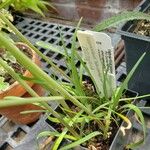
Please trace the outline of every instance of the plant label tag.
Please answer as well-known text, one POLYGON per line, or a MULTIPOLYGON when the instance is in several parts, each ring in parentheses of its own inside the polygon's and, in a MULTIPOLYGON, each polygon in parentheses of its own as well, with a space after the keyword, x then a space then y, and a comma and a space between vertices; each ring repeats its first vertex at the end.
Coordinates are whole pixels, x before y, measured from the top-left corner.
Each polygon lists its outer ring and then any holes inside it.
POLYGON ((77 35, 80 45, 82 49, 83 55, 84 58, 83 58, 89 69, 92 77, 94 79, 95 83, 94 83, 96 87, 101 94, 102 97, 107 95, 107 97, 110 97, 116 88, 115 66, 114 59, 114 53, 113 48, 111 42, 111 38, 106 34, 101 32, 85 31, 78 31, 77 35))

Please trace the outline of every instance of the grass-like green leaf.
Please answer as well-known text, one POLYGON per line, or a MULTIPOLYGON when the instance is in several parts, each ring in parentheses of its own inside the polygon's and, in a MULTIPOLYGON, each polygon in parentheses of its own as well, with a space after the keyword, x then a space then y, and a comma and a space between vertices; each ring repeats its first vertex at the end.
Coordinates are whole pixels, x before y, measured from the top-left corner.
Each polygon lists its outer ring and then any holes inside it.
POLYGON ((49 43, 41 41, 39 41, 35 43, 37 44, 35 45, 42 47, 42 48, 51 50, 53 52, 58 53, 64 56, 66 56, 65 52, 62 51, 64 50, 59 50, 62 48, 59 46, 55 46, 49 43))
POLYGON ((92 80, 96 89, 96 91, 100 98, 100 93, 97 86, 96 82, 92 76, 89 69, 86 65, 82 58, 81 57, 77 52, 75 52, 76 54, 75 53, 76 56, 79 60, 81 64, 85 70, 88 75, 92 80))
MULTIPOLYGON (((137 95, 136 100, 139 99, 145 98, 149 98, 150 96, 150 94, 144 94, 146 95, 138 96, 137 95)), ((130 97, 132 98, 121 98, 120 101, 126 101, 131 100, 135 100, 135 97, 130 97)))
MULTIPOLYGON (((52 150, 57 150, 59 146, 66 134, 67 134, 68 130, 69 129, 65 128, 64 129, 61 134, 55 142, 53 147, 52 150)), ((69 120, 69 125, 72 126, 73 126, 74 122, 76 122, 76 121, 83 112, 84 111, 80 111, 80 112, 76 114, 74 118, 70 121, 69 120)))
POLYGON ((133 75, 137 68, 140 64, 144 58, 146 54, 147 53, 143 53, 142 55, 131 70, 128 74, 126 78, 122 84, 120 85, 119 89, 112 98, 113 106, 112 104, 113 108, 114 110, 118 104, 119 100, 121 97, 124 90, 127 89, 127 85, 129 81, 133 75))
MULTIPOLYGON (((46 7, 45 9, 46 5, 50 7, 58 13, 57 9, 50 3, 42 0, 41 1, 44 7, 43 10, 46 9, 46 7)), ((40 7, 41 7, 41 6, 40 5, 40 7)))
POLYGON ((85 95, 83 90, 82 87, 81 83, 80 82, 78 71, 76 66, 75 53, 76 49, 77 51, 76 46, 76 44, 77 32, 81 23, 82 19, 81 17, 80 21, 79 21, 74 34, 73 37, 71 48, 71 67, 72 71, 71 69, 72 74, 71 72, 72 80, 73 82, 77 91, 78 95, 82 96, 85 95))
MULTIPOLYGON (((39 133, 37 137, 38 140, 39 138, 47 136, 58 137, 62 134, 56 131, 55 132, 49 131, 44 131, 40 133, 39 133)), ((67 135, 64 135, 64 138, 69 139, 73 141, 77 140, 78 139, 70 135, 65 134, 67 135)))
MULTIPOLYGON (((31 48, 42 58, 49 64, 50 64, 55 71, 54 73, 59 73, 65 77, 66 79, 70 80, 70 77, 61 70, 58 66, 54 64, 52 60, 46 56, 41 52, 34 46, 33 46, 29 40, 20 32, 19 31, 5 16, 5 15, 0 12, 0 17, 9 27, 16 35, 17 36, 21 39, 19 40, 25 43, 31 48)), ((8 38, 7 39, 8 41, 8 38)))
POLYGON ((121 108, 126 108, 124 109, 129 108, 131 110, 133 110, 139 118, 141 122, 143 130, 144 138, 141 140, 137 142, 129 144, 128 146, 127 144, 127 148, 132 149, 136 147, 145 142, 146 134, 146 127, 144 117, 140 109, 136 106, 132 104, 127 104, 125 105, 121 108))
POLYGON ((103 109, 105 107, 110 105, 110 102, 106 102, 108 103, 105 103, 99 106, 92 111, 94 113, 95 113, 101 109, 103 109))
POLYGON ((94 132, 93 132, 86 136, 76 141, 71 143, 72 144, 67 144, 69 145, 62 147, 64 148, 60 148, 60 150, 69 150, 74 147, 78 146, 83 143, 94 137, 99 135, 103 133, 96 131, 94 132))
POLYGON ((43 97, 41 97, 37 98, 39 97, 34 98, 36 97, 30 98, 21 98, 12 96, 10 97, 6 97, 2 100, 0 100, 0 108, 12 106, 21 105, 29 104, 33 103, 42 102, 46 101, 44 102, 53 101, 59 101, 64 100, 64 98, 60 96, 43 97))
POLYGON ((12 0, 6 0, 2 2, 1 1, 0 8, 0 9, 5 8, 7 8, 12 2, 12 0))
POLYGON ((44 113, 49 112, 46 110, 26 110, 28 111, 24 111, 20 112, 20 114, 24 114, 35 113, 39 112, 44 113))
POLYGON ((117 14, 117 15, 107 19, 103 21, 97 25, 95 26, 93 30, 96 31, 101 31, 113 26, 114 26, 120 23, 127 21, 133 20, 137 19, 135 20, 144 19, 150 21, 150 15, 148 14, 137 11, 127 11, 120 14, 117 14))

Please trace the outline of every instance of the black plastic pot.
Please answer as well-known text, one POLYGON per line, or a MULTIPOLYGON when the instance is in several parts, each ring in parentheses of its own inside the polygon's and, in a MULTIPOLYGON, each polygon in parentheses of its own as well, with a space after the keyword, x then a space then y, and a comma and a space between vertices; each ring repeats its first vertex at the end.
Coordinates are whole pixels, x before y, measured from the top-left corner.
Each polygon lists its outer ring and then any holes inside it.
MULTIPOLYGON (((134 117, 132 120, 132 128, 125 133, 128 133, 124 136, 123 137, 121 131, 118 131, 110 148, 112 150, 116 150, 117 147, 117 150, 124 150, 124 147, 123 146, 127 144, 133 143, 134 142, 138 142, 135 140, 139 139, 138 140, 142 138, 143 136, 143 130, 141 125, 134 117)), ((142 107, 141 110, 145 119, 146 127, 147 127, 146 131, 146 135, 145 142, 144 144, 140 144, 139 146, 134 149, 136 150, 149 150, 150 148, 150 142, 149 144, 150 138, 150 127, 149 122, 148 124, 150 118, 150 114, 147 108, 143 108, 146 106, 147 101, 143 100, 141 100, 138 104, 139 107, 142 107), (148 119, 148 120, 146 119, 147 117, 148 119)), ((128 117, 132 118, 133 116, 133 112, 131 111, 128 112, 128 117)), ((124 121, 122 124, 124 126, 126 125, 124 121)))
MULTIPOLYGON (((134 26, 134 24, 138 21, 128 21, 128 22, 124 24, 121 28, 118 29, 118 33, 121 34, 122 39, 123 39, 125 44, 126 60, 127 74, 132 69, 134 65, 143 53, 146 52, 146 55, 144 59, 141 63, 137 70, 133 76, 129 83, 129 89, 136 91, 141 95, 148 93, 150 93, 150 52, 150 37, 146 36, 139 35, 129 32, 134 26)), ((150 10, 150 2, 149 0, 145 0, 135 9, 144 12, 145 12, 148 10, 150 10)))
MULTIPOLYGON (((113 141, 112 140, 112 144, 110 146, 109 150, 122 150, 124 149, 126 145, 130 143, 130 138, 131 134, 129 133, 133 130, 131 129, 127 131, 125 136, 123 136, 121 131, 119 129, 117 132, 113 141)), ((134 97, 138 96, 138 93, 130 90, 126 90, 125 96, 126 95, 128 97, 134 97)), ((129 111, 127 114, 128 118, 133 121, 132 124, 135 120, 131 118, 134 118, 134 113, 133 111, 129 111)), ((88 150, 88 148, 83 147, 79 145, 79 146, 73 148, 70 150, 88 150)), ((62 146, 64 146, 70 143, 72 141, 66 140, 64 140, 62 144, 62 146)), ((50 128, 54 131, 56 131, 54 127, 52 125, 53 123, 49 121, 47 121, 50 126, 50 128)), ((126 126, 126 123, 124 122, 122 122, 121 126, 126 126)), ((136 103, 135 100, 134 103, 136 103)))
MULTIPOLYGON (((126 145, 128 145, 131 141, 131 139, 133 127, 131 129, 127 130, 126 129, 126 133, 124 137, 123 134, 119 129, 111 145, 109 150, 124 150, 126 145)), ((129 120, 132 120, 132 124, 134 124, 135 120, 134 116, 134 112, 130 110, 127 114, 127 117, 131 119, 129 120)), ((122 126, 126 126, 126 123, 124 122, 123 121, 120 127, 122 126)))
MULTIPOLYGON (((37 149, 38 147, 37 141, 40 145, 41 144, 45 141, 42 139, 41 139, 38 141, 36 140, 37 134, 43 131, 54 131, 55 129, 49 124, 45 121, 46 117, 46 116, 42 118, 41 118, 37 125, 35 126, 27 137, 25 141, 17 147, 16 146, 15 150, 20 150, 37 149), (32 134, 34 133, 35 135, 32 134)), ((122 136, 122 133, 119 129, 109 149, 110 150, 123 150, 125 145, 131 142, 132 141, 133 133, 134 132, 142 132, 141 126, 138 124, 136 122, 133 118, 132 120, 133 128, 132 128, 126 132, 126 136, 122 136)), ((150 139, 150 135, 148 134, 147 135, 145 143, 146 141, 146 143, 142 145, 138 148, 135 150, 149 150, 150 145, 149 141, 150 139)), ((87 150, 89 149, 79 146, 72 149, 73 150, 87 150)), ((138 106, 144 106, 146 101, 140 101, 138 104, 138 106)), ((132 119, 133 115, 133 112, 131 111, 129 111, 127 115, 131 117, 132 119)), ((52 142, 49 146, 48 144, 47 147, 45 150, 50 150, 52 142)), ((63 146, 64 146, 70 142, 70 141, 66 140, 68 141, 64 141, 63 146)), ((120 125, 122 125, 126 126, 125 122, 124 122, 120 125)), ((150 128, 149 128, 147 133, 148 133, 150 133, 150 128)), ((135 97, 135 95, 137 93, 133 93, 135 97)))

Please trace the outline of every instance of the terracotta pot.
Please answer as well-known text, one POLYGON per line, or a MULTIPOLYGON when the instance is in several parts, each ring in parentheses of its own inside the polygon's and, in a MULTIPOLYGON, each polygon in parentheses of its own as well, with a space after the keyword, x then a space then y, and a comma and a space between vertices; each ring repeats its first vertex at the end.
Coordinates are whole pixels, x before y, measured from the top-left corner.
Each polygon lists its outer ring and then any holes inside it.
MULTIPOLYGON (((19 113, 26 110, 38 110, 42 108, 32 104, 27 104, 29 105, 25 105, 9 107, 1 109, 0 110, 0 114, 5 116, 9 119, 16 123, 21 124, 28 124, 33 122, 37 120, 41 114, 42 113, 32 113, 23 115, 19 113)), ((19 97, 24 95, 24 97, 28 97, 29 95, 30 94, 26 94, 25 95, 26 91, 18 82, 14 82, 6 91, 2 92, 0 90, 0 99, 2 99, 7 96, 17 96, 19 97)), ((26 45, 27 44, 21 43, 16 43, 17 47, 23 46, 22 45, 22 44, 27 48, 31 50, 32 52, 32 61, 38 65, 40 65, 40 60, 38 58, 37 54, 26 45)), ((44 94, 44 91, 42 87, 36 85, 33 89, 41 96, 44 94), (38 90, 37 88, 38 86, 38 90)), ((28 77, 32 77, 32 74, 28 71, 26 70, 24 74, 24 76, 28 77)), ((34 84, 34 83, 26 81, 31 88, 34 84)))

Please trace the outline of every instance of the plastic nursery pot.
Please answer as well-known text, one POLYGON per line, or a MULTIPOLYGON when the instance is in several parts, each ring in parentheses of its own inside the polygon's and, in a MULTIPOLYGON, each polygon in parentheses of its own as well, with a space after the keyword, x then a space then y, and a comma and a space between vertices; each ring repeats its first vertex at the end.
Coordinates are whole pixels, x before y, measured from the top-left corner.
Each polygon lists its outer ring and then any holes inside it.
MULTIPOLYGON (((130 130, 126 130, 126 134, 124 137, 121 131, 120 132, 120 128, 117 129, 115 133, 112 133, 113 135, 111 143, 109 149, 108 147, 105 149, 104 147, 104 150, 118 150, 123 150, 128 143, 129 145, 129 140, 131 128, 130 130)), ((138 96, 138 93, 131 90, 126 90, 125 93, 126 97, 134 97, 138 96)), ((133 111, 129 110, 131 111, 128 111, 126 115, 129 119, 130 117, 130 120, 135 121, 131 118, 135 118, 133 117, 135 116, 133 111)), ((51 131, 56 131, 55 126, 54 128, 55 124, 47 119, 46 122, 51 126, 49 127, 53 130, 51 131)), ((79 145, 79 146, 72 148, 72 150, 88 150, 88 148, 84 147, 79 145)), ((61 143, 61 147, 65 146, 70 143, 72 142, 69 140, 65 140, 61 143)), ((119 125, 122 126, 126 126, 126 124, 124 121, 119 125)), ((136 103, 134 99, 133 103, 136 103)), ((51 142, 49 146, 52 144, 51 142)), ((58 126, 57 123, 56 126, 58 126)))
MULTIPOLYGON (((139 123, 139 122, 135 116, 132 110, 130 110, 127 114, 127 115, 132 121, 132 129, 131 127, 128 131, 127 129, 126 132, 125 136, 122 136, 122 132, 119 130, 116 135, 112 144, 111 147, 112 150, 115 150, 115 148, 118 148, 118 150, 128 150, 123 147, 123 145, 127 144, 126 145, 133 143, 138 142, 138 141, 143 139, 143 129, 141 123, 139 123)), ((142 107, 141 109, 142 113, 144 116, 145 121, 146 125, 146 133, 145 142, 138 145, 139 146, 133 149, 140 150, 149 150, 150 142, 149 144, 150 136, 150 131, 149 120, 150 114, 147 110, 149 109, 145 109, 147 101, 143 100, 140 100, 137 104, 138 107, 142 107)), ((124 121, 121 126, 126 126, 126 124, 124 121)))
MULTIPOLYGON (((116 134, 109 149, 110 150, 124 150, 127 145, 130 144, 131 140, 130 142, 132 134, 131 133, 133 129, 133 125, 130 129, 126 130, 125 131, 125 135, 123 135, 122 131, 121 131, 119 127, 119 129, 116 134)), ((133 111, 131 110, 129 110, 126 115, 131 121, 132 124, 134 124, 135 120, 135 116, 133 111)), ((129 90, 128 92, 127 90, 127 95, 132 95, 134 97, 138 96, 138 93, 137 93, 133 91, 129 90)), ((126 122, 122 121, 124 122, 122 122, 120 128, 122 126, 126 127, 127 126, 126 122)), ((134 100, 133 103, 136 103, 134 100)))
MULTIPOLYGON (((8 107, 0 109, 0 114, 3 115, 14 122, 20 124, 28 124, 33 122, 37 120, 41 114, 42 113, 34 113, 24 114, 20 114, 20 112, 28 110, 37 110, 41 109, 41 108, 37 106, 32 104, 27 104, 29 105, 24 105, 18 106, 8 107)), ((0 99, 2 99, 7 96, 17 96, 19 97, 24 95, 24 97, 28 97, 29 95, 30 94, 26 94, 25 95, 26 91, 17 81, 10 85, 10 86, 7 90, 3 91, 0 91, 0 99)), ((29 48, 26 44, 22 43, 18 42, 20 43, 16 43, 17 48, 22 47, 23 49, 27 49, 32 51, 32 61, 36 64, 40 66, 40 61, 38 57, 34 51, 29 48)), ((43 95, 44 93, 44 89, 42 87, 35 85, 34 88, 34 89, 39 95, 43 95)), ((24 73, 24 76, 27 77, 32 77, 32 75, 27 69, 24 73)), ((35 84, 31 82, 29 82, 27 81, 27 84, 31 87, 35 84)))
MULTIPOLYGON (((150 93, 150 81, 149 83, 150 77, 150 60, 149 62, 150 54, 150 38, 149 36, 139 35, 132 32, 135 28, 135 23, 136 25, 137 21, 127 21, 119 30, 118 28, 118 33, 121 34, 122 39, 123 39, 125 44, 126 60, 127 73, 132 69, 134 65, 143 53, 146 52, 146 55, 134 74, 130 81, 129 82, 129 86, 128 88, 136 91, 141 95, 148 93, 150 93)), ((149 0, 145 0, 135 9, 144 12, 150 11, 150 2, 149 0)))

